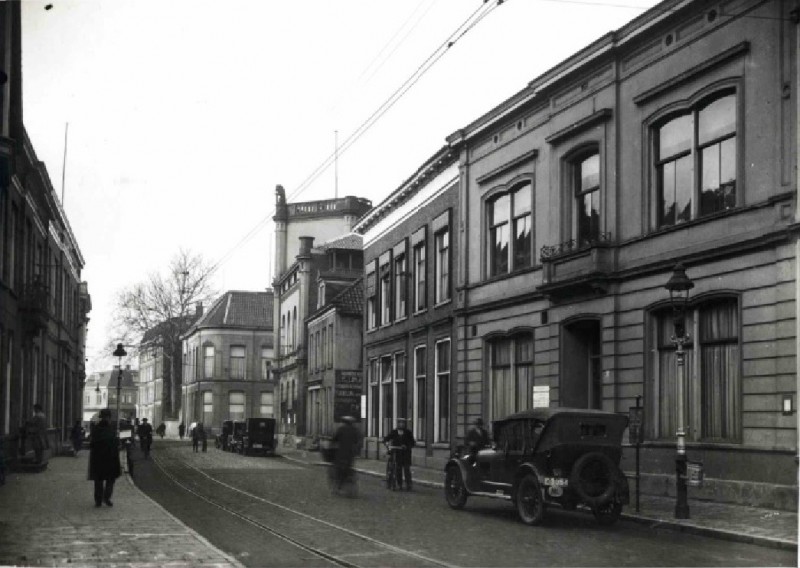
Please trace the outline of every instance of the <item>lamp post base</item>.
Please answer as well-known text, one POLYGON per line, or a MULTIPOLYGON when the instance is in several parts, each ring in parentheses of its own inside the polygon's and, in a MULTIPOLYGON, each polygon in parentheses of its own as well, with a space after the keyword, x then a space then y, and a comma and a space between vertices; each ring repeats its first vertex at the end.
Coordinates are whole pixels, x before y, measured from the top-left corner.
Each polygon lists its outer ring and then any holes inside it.
POLYGON ((675 519, 690 519, 690 514, 687 496, 687 487, 686 483, 687 467, 687 458, 685 454, 678 454, 676 458, 676 494, 675 519))

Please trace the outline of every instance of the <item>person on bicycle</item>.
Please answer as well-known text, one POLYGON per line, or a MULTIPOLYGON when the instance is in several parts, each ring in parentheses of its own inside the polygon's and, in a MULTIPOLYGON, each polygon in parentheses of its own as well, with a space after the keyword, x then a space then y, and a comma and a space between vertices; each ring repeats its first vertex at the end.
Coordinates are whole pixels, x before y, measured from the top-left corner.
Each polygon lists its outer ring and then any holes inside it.
POLYGON ((344 488, 345 484, 349 484, 350 488, 349 494, 355 497, 355 477, 353 469, 354 461, 361 443, 361 435, 358 429, 354 426, 355 418, 351 416, 344 416, 340 419, 342 423, 337 429, 332 439, 335 450, 333 463, 334 467, 334 491, 338 492, 344 488))
POLYGON ((402 489, 404 478, 407 491, 411 491, 412 487, 411 468, 411 450, 416 444, 413 434, 407 427, 406 420, 402 418, 398 418, 397 423, 397 427, 390 432, 384 439, 384 443, 389 451, 395 451, 396 480, 399 488, 402 489), (393 447, 398 449, 392 450, 393 447))

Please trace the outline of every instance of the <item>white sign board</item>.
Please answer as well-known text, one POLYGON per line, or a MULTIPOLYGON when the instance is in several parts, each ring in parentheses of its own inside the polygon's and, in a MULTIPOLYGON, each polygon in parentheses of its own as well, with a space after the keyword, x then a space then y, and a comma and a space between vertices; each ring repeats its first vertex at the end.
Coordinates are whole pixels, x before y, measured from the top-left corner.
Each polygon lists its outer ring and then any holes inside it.
POLYGON ((550 406, 550 386, 533 386, 533 408, 546 407, 550 406))

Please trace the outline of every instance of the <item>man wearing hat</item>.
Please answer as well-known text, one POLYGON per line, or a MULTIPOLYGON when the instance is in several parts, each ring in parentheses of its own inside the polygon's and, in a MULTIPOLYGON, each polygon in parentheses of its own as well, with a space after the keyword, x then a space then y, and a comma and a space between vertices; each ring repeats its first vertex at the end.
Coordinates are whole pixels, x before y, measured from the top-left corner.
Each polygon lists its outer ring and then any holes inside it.
POLYGON ((478 417, 473 420, 473 424, 470 428, 466 435, 465 440, 473 465, 475 464, 477 456, 479 450, 490 445, 488 434, 483 425, 483 421, 481 417, 478 417))
POLYGON ((94 480, 94 498, 96 507, 100 507, 103 501, 108 507, 113 506, 111 498, 115 481, 121 474, 121 467, 116 433, 110 422, 111 412, 108 408, 100 410, 99 416, 100 421, 92 430, 90 446, 89 467, 89 480, 94 480))
POLYGON ((411 491, 412 487, 411 468, 411 450, 416 444, 414 437, 408 428, 405 418, 398 418, 397 423, 397 428, 393 429, 384 439, 384 444, 388 447, 398 447, 401 449, 396 450, 396 478, 398 486, 401 490, 405 478, 406 490, 411 491))

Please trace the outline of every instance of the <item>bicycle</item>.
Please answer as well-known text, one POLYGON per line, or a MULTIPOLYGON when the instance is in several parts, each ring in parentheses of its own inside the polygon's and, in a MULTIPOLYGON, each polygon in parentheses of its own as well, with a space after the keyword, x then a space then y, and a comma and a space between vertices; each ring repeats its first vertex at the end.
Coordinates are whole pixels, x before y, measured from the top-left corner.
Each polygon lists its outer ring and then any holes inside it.
POLYGON ((393 491, 398 489, 397 468, 397 452, 404 448, 401 446, 392 446, 386 445, 388 460, 387 458, 386 476, 385 478, 388 489, 393 491))

